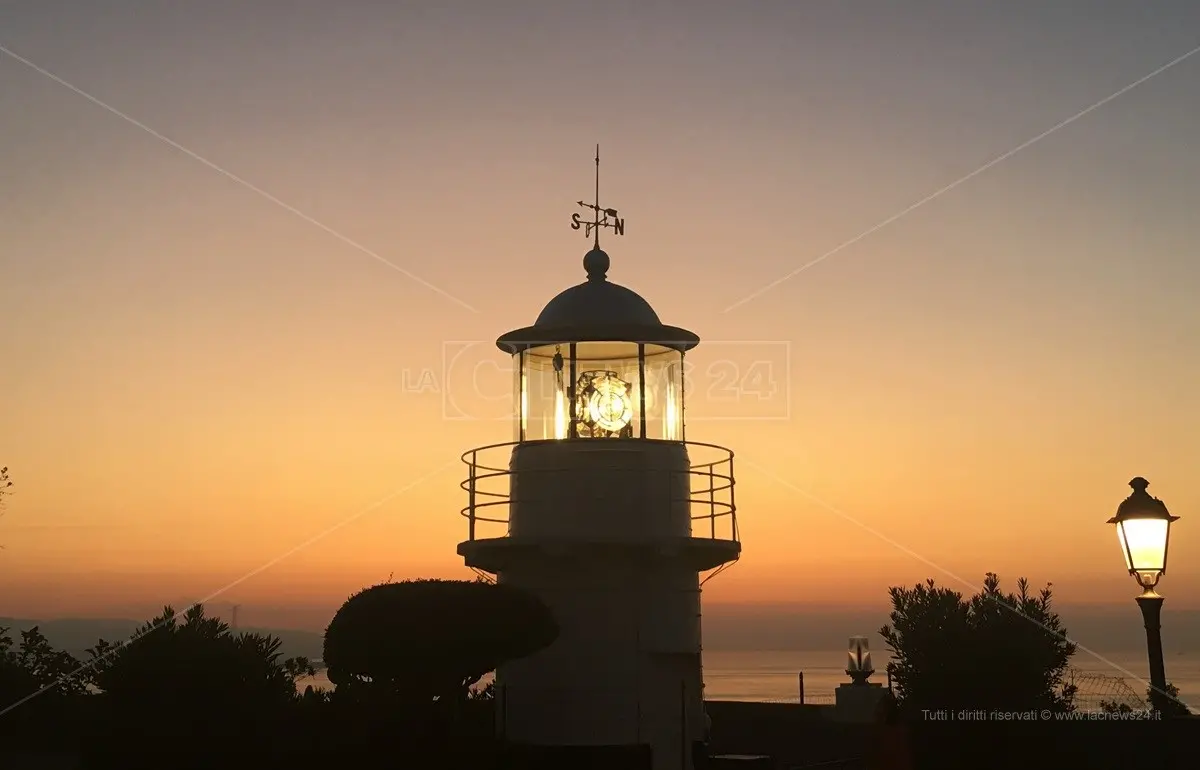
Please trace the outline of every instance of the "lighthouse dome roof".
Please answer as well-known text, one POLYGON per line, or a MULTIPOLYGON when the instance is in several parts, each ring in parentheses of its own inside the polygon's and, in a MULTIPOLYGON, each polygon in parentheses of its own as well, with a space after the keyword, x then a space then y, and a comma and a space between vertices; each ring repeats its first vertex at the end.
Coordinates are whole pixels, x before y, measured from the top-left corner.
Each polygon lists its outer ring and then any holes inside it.
POLYGON ((589 251, 582 260, 588 279, 561 292, 547 303, 532 326, 510 332, 499 339, 496 345, 508 352, 551 344, 597 341, 622 341, 661 345, 686 351, 698 344, 700 338, 688 331, 663 324, 651 305, 635 291, 607 280, 610 257, 597 247, 589 251))
POLYGON ((584 265, 589 277, 586 281, 562 291, 549 302, 538 316, 534 326, 570 326, 596 324, 645 325, 650 326, 662 324, 659 317, 648 302, 637 293, 621 285, 608 281, 606 275, 610 260, 606 253, 598 249, 593 249, 584 256, 584 265))

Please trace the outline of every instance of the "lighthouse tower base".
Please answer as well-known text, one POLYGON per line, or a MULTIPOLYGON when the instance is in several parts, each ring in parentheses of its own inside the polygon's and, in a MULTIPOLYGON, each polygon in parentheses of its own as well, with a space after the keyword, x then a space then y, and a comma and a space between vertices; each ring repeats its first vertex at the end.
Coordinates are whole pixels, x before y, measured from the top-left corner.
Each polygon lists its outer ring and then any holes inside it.
POLYGON ((468 566, 495 574, 500 583, 521 588, 547 604, 558 622, 559 636, 547 649, 500 666, 496 679, 497 731, 506 741, 536 746, 650 746, 655 770, 691 770, 693 745, 705 738, 701 650, 700 574, 736 559, 741 551, 732 502, 721 502, 719 492, 732 488, 732 454, 720 447, 720 460, 698 464, 691 457, 708 446, 649 440, 566 440, 517 443, 509 458, 507 473, 480 461, 463 487, 473 494, 467 510, 472 538, 457 547, 468 566), (482 521, 508 525, 505 536, 477 538, 475 527, 482 521), (481 483, 506 475, 511 496, 482 490, 481 483), (502 523, 494 510, 507 502, 510 518, 502 523))
POLYGON ((698 576, 685 565, 656 555, 653 560, 613 548, 591 549, 574 547, 529 565, 501 572, 498 580, 536 592, 560 620, 561 635, 552 646, 530 657, 508 663, 497 672, 498 733, 508 741, 538 745, 650 745, 656 770, 691 769, 691 745, 704 737, 702 672, 699 629, 700 609, 698 576))

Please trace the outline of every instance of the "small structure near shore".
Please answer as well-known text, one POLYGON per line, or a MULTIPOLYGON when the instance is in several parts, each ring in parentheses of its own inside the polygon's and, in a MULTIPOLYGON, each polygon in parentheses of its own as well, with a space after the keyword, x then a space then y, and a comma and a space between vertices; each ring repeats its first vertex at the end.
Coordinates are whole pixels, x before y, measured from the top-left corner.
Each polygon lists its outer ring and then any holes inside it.
POLYGON ((867 636, 853 636, 849 639, 848 662, 846 672, 851 678, 851 682, 839 686, 835 692, 834 719, 843 722, 873 722, 880 702, 888 691, 882 684, 869 682, 869 677, 874 673, 867 636))

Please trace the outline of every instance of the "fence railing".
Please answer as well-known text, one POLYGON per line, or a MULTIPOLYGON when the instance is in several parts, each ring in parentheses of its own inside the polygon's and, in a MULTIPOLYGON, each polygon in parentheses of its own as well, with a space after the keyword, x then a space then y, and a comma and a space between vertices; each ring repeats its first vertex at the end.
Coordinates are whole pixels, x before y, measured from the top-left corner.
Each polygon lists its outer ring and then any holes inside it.
MULTIPOLYGON (((660 480, 668 493, 665 499, 668 508, 685 505, 691 522, 691 537, 740 542, 736 513, 733 451, 720 446, 698 442, 669 442, 687 447, 690 465, 684 469, 604 468, 605 474, 624 474, 642 481, 652 477, 660 480)), ((467 505, 459 512, 468 522, 468 540, 508 536, 513 506, 522 502, 513 496, 514 487, 520 488, 519 480, 546 474, 560 473, 574 468, 530 468, 513 470, 507 466, 517 441, 472 448, 460 457, 468 469, 468 475, 459 485, 467 494, 467 505)), ((594 441, 589 438, 565 441, 594 441)))
MULTIPOLYGON (((836 701, 836 695, 833 693, 806 693, 802 699, 799 695, 780 698, 772 698, 768 699, 760 698, 755 698, 748 702, 770 703, 777 704, 822 705, 834 705, 836 701)), ((717 699, 720 700, 730 700, 728 699, 717 699)))

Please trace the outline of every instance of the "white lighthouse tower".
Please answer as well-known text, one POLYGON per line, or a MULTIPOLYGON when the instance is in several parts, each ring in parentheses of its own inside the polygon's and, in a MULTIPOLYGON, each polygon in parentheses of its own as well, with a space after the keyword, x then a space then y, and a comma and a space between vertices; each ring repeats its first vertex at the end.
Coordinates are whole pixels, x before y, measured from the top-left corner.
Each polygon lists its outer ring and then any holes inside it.
POLYGON ((610 257, 598 247, 602 228, 623 234, 624 221, 598 201, 594 204, 584 204, 591 222, 573 216, 573 227, 594 236, 593 247, 583 258, 587 279, 550 300, 533 325, 502 335, 496 345, 514 358, 514 442, 466 452, 469 538, 457 546, 467 565, 536 594, 555 612, 560 628, 559 637, 549 648, 497 671, 498 729, 508 741, 544 746, 649 744, 655 770, 690 769, 692 747, 705 733, 701 654, 701 575, 736 560, 740 552, 733 493, 732 451, 685 440, 685 354, 700 342, 694 333, 664 324, 642 296, 607 279, 610 257))

